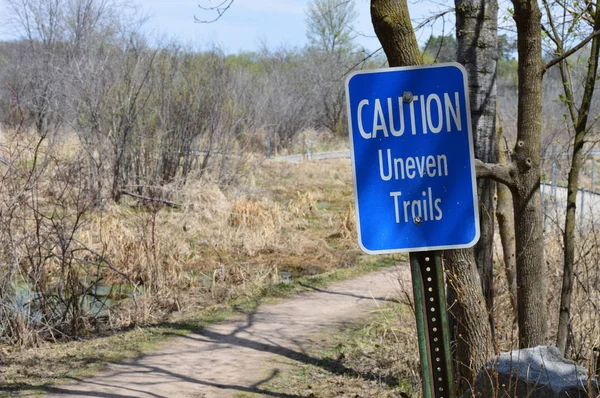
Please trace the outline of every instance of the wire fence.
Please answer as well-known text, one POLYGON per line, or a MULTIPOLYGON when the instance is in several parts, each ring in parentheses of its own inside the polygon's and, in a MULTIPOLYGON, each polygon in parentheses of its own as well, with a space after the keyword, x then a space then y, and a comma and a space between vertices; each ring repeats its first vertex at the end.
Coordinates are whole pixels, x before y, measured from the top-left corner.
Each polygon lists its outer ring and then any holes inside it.
MULTIPOLYGON (((542 202, 545 226, 547 227, 558 227, 562 229, 564 226, 568 192, 567 188, 558 186, 550 183, 542 183, 540 187, 542 195, 542 202)), ((584 229, 590 228, 600 220, 600 194, 591 191, 584 188, 580 188, 577 195, 576 207, 577 227, 584 229)))
MULTIPOLYGON (((564 229, 568 190, 567 187, 568 175, 571 165, 572 152, 560 152, 551 154, 542 158, 545 168, 543 175, 545 181, 541 183, 542 202, 546 229, 552 226, 559 228, 560 230, 564 229)), ((588 151, 581 168, 579 189, 577 193, 576 208, 576 227, 588 231, 596 222, 600 221, 600 192, 597 192, 596 169, 596 159, 600 157, 600 151, 588 151)))

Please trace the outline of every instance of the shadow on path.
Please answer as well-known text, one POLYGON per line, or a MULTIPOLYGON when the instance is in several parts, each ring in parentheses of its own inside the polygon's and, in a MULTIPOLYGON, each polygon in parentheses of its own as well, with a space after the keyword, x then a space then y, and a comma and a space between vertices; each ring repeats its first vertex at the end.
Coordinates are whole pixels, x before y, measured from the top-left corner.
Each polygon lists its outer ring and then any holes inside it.
MULTIPOLYGON (((114 386, 107 383, 95 382, 89 379, 67 378, 75 382, 102 387, 107 387, 112 389, 116 389, 123 392, 117 393, 93 391, 63 388, 51 386, 35 386, 24 384, 7 388, 0 386, 0 392, 25 392, 29 391, 33 392, 60 395, 105 398, 136 398, 142 395, 159 398, 170 398, 170 396, 155 394, 147 391, 134 389, 121 386, 114 386)), ((141 364, 136 362, 128 365, 137 367, 134 372, 124 372, 112 373, 111 377, 117 376, 122 374, 146 372, 165 375, 178 382, 183 381, 189 383, 227 390, 260 394, 272 397, 309 398, 308 396, 284 393, 280 393, 260 388, 261 385, 273 379, 279 374, 278 370, 273 370, 270 376, 248 387, 232 384, 216 383, 199 380, 172 372, 165 369, 141 364)), ((145 387, 152 383, 142 382, 145 387)))
MULTIPOLYGON (((183 336, 183 338, 203 341, 209 343, 226 346, 235 346, 278 355, 301 363, 319 367, 330 373, 338 375, 345 375, 353 377, 360 377, 366 380, 371 381, 376 378, 372 375, 360 373, 344 365, 342 361, 328 358, 311 355, 303 350, 296 350, 280 345, 263 335, 258 337, 269 342, 265 343, 238 336, 239 333, 245 332, 252 336, 252 332, 247 330, 254 325, 256 317, 256 308, 247 313, 244 324, 237 327, 230 333, 219 333, 205 327, 193 329, 187 323, 172 323, 168 325, 172 328, 187 330, 192 330, 193 334, 183 336)), ((398 378, 394 376, 388 376, 381 378, 377 376, 377 380, 390 386, 397 386, 399 382, 398 378)), ((352 297, 374 299, 371 297, 366 297, 348 294, 344 294, 352 297)), ((393 302, 398 302, 395 300, 377 298, 377 300, 393 302)), ((343 294, 341 293, 322 291, 333 294, 343 294)), ((348 324, 338 324, 338 326, 343 326, 348 324)), ((321 291, 321 289, 314 288, 314 290, 321 291)))
MULTIPOLYGON (((166 366, 154 366, 143 363, 144 358, 171 354, 150 353, 131 360, 118 363, 128 367, 128 369, 89 379, 66 378, 78 384, 63 388, 52 386, 39 386, 24 384, 9 386, 0 386, 0 392, 19 392, 44 393, 67 396, 128 398, 144 396, 158 398, 164 397, 154 392, 145 391, 144 387, 152 386, 151 377, 135 382, 127 381, 126 386, 110 382, 111 378, 119 379, 119 375, 143 375, 144 373, 162 376, 154 384, 159 385, 184 382, 219 389, 258 394, 273 397, 308 398, 304 396, 271 391, 261 386, 277 377, 280 371, 274 369, 268 377, 248 386, 215 382, 207 380, 202 380, 172 371, 166 366), (90 391, 85 391, 85 386, 92 386, 90 391)), ((333 374, 361 378, 371 381, 375 379, 390 386, 397 386, 399 382, 398 378, 391 376, 380 378, 373 375, 360 373, 345 365, 342 361, 308 353, 302 348, 303 338, 297 341, 284 335, 278 336, 276 328, 266 333, 254 332, 251 327, 256 323, 259 303, 252 309, 247 311, 243 320, 235 320, 235 327, 231 332, 225 333, 216 332, 214 327, 199 327, 193 323, 177 322, 163 324, 164 326, 178 330, 192 330, 192 334, 183 336, 173 333, 177 337, 208 343, 210 346, 199 346, 198 353, 205 353, 233 347, 239 347, 272 354, 305 364, 313 365, 333 374), (292 349, 276 342, 276 340, 292 343, 299 348, 292 349)), ((354 297, 360 299, 396 302, 392 299, 370 297, 347 293, 340 293, 303 285, 317 292, 354 297)), ((260 319, 261 325, 267 320, 260 319)), ((303 327, 300 322, 297 327, 303 327)), ((342 327, 345 323, 338 323, 342 327)))
POLYGON ((374 300, 384 302, 398 303, 399 301, 396 299, 392 299, 383 297, 365 296, 350 293, 336 292, 318 288, 309 285, 298 281, 298 285, 310 290, 322 293, 334 295, 338 295, 356 298, 360 300, 364 299, 367 300, 374 300))

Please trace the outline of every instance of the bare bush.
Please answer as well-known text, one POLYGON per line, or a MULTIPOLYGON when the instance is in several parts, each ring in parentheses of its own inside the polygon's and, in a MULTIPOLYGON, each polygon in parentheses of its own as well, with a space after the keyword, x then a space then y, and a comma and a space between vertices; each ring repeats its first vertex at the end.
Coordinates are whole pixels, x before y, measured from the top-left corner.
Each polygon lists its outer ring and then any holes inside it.
POLYGON ((68 154, 68 160, 59 157, 46 142, 45 137, 30 136, 18 131, 6 138, 2 144, 2 156, 5 161, 0 192, 1 207, 0 238, 2 245, 2 272, 6 277, 3 281, 7 288, 2 290, 2 311, 5 316, 0 327, 0 338, 6 342, 30 345, 41 339, 55 339, 76 335, 93 326, 95 321, 103 312, 105 303, 95 295, 95 289, 102 281, 106 270, 116 271, 102 254, 88 248, 79 238, 79 231, 84 225, 94 203, 94 193, 86 190, 80 174, 82 159, 75 154, 68 154))

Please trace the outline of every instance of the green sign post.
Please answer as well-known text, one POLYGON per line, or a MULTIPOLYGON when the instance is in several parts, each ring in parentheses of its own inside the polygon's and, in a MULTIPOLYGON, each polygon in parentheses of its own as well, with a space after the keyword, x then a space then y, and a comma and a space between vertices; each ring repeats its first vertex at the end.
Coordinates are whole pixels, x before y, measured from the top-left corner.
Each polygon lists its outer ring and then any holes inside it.
POLYGON ((437 251, 410 253, 410 261, 418 339, 421 363, 423 390, 423 397, 428 398, 455 398, 455 386, 452 368, 452 361, 446 299, 444 285, 444 275, 441 252, 437 251))

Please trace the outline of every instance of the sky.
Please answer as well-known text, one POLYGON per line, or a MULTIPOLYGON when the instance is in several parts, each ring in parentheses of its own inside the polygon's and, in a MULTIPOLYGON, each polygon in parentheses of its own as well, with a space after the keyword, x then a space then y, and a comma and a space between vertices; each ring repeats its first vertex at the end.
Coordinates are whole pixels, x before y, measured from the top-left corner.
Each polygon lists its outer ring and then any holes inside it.
MULTIPOLYGON (((305 14, 311 0, 235 0, 231 8, 215 23, 194 23, 194 17, 203 20, 213 19, 218 15, 199 9, 198 4, 205 6, 218 4, 223 0, 141 0, 140 5, 150 17, 145 29, 153 34, 177 40, 201 49, 216 45, 227 53, 235 53, 241 51, 255 51, 266 45, 270 50, 285 47, 301 47, 307 44, 305 14)), ((355 28, 357 43, 371 51, 377 49, 379 45, 372 28, 369 11, 370 0, 355 0, 359 16, 355 28)), ((417 24, 424 18, 447 8, 429 1, 417 0, 409 0, 411 15, 417 24)), ((431 33, 430 27, 419 32, 421 42, 427 39, 431 33)), ((441 32, 441 23, 434 28, 436 32, 441 32)), ((453 24, 447 22, 445 27, 450 28, 453 24)))
MULTIPOLYGON (((226 53, 236 53, 242 51, 258 51, 266 45, 270 50, 294 47, 304 47, 308 42, 306 35, 306 11, 313 0, 236 0, 227 12, 215 23, 195 23, 194 18, 201 20, 213 20, 218 14, 203 10, 198 5, 206 7, 220 4, 223 0, 123 0, 140 6, 141 12, 149 17, 143 29, 158 42, 166 40, 174 40, 198 50, 208 49, 216 46, 226 53)), ((356 43, 370 51, 374 51, 380 47, 372 27, 370 16, 370 0, 354 0, 358 17, 355 25, 356 43)), ((415 26, 426 18, 443 10, 447 10, 449 6, 443 4, 446 0, 408 0, 410 12, 415 26)), ((428 27, 416 32, 421 45, 433 34, 440 34, 446 26, 445 34, 454 34, 453 28, 453 12, 444 24, 440 20, 433 28, 428 27)), ((0 24, 0 40, 15 40, 20 35, 3 20, 0 24)), ((0 15, 7 4, 0 0, 0 15)))

